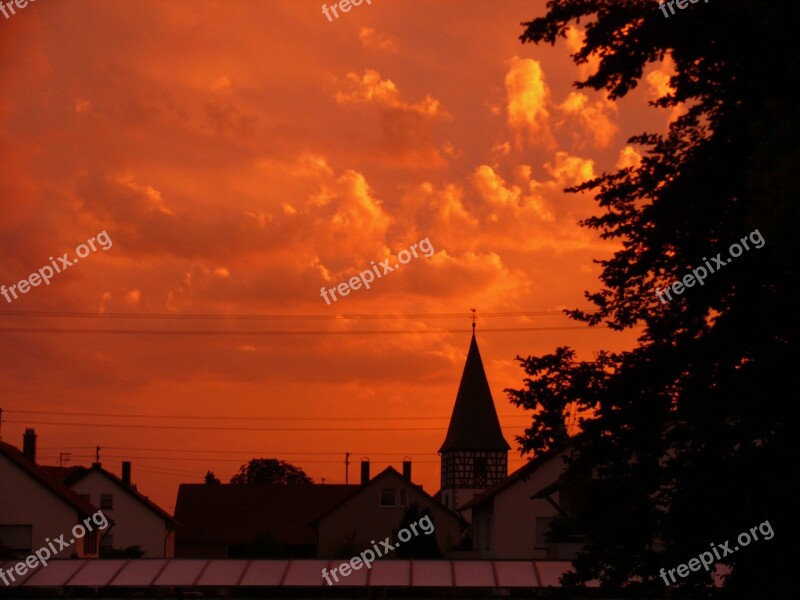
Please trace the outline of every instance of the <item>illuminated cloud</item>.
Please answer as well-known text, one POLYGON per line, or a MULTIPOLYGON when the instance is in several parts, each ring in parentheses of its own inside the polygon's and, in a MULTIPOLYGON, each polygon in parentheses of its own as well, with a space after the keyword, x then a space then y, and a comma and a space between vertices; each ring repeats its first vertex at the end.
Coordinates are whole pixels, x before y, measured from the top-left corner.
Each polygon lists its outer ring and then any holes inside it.
POLYGON ((367 68, 361 76, 353 72, 348 73, 342 89, 338 90, 335 95, 336 100, 340 105, 355 104, 373 104, 378 106, 382 136, 380 149, 392 165, 425 169, 445 167, 448 163, 443 156, 445 144, 437 144, 433 129, 435 123, 440 120, 448 120, 452 118, 444 109, 439 101, 429 95, 415 103, 403 100, 397 86, 390 79, 381 79, 379 72, 367 68))
MULTIPOLYGON (((648 85, 650 97, 652 101, 660 99, 673 93, 674 91, 670 84, 670 80, 676 73, 674 61, 668 54, 658 67, 649 72, 644 78, 648 85)), ((670 109, 669 118, 669 122, 672 122, 682 115, 686 113, 686 106, 682 103, 670 109)))
MULTIPOLYGON (((573 26, 568 26, 565 31, 566 37, 566 44, 571 54, 576 54, 583 46, 585 39, 585 31, 579 27, 573 26)), ((584 79, 596 72, 600 62, 600 58, 594 54, 589 56, 586 63, 578 65, 578 73, 580 79, 584 79)))
POLYGON ((619 129, 617 125, 611 120, 611 115, 617 112, 616 104, 605 98, 596 101, 591 103, 587 95, 573 90, 558 107, 560 111, 579 125, 580 129, 572 134, 578 148, 582 147, 580 141, 589 136, 592 140, 596 148, 605 148, 610 144, 619 129))
POLYGON ((510 67, 505 79, 505 85, 508 99, 507 110, 509 126, 517 133, 517 143, 520 147, 525 138, 531 143, 551 145, 554 143, 548 122, 550 114, 547 107, 550 96, 550 92, 545 80, 541 65, 538 61, 531 59, 523 59, 515 56, 509 62, 510 67))
POLYGON ((633 147, 628 145, 620 151, 618 160, 615 166, 619 169, 624 169, 630 167, 638 167, 641 163, 642 157, 633 147))
MULTIPOLYGON (((554 221, 554 215, 542 197, 534 194, 525 194, 522 188, 517 185, 509 185, 490 167, 486 165, 480 165, 474 173, 474 183, 481 197, 490 208, 490 220, 496 222, 500 220, 503 213, 514 218, 533 218, 543 221, 554 221)), ((523 167, 517 172, 525 182, 530 190, 530 167, 523 167)))

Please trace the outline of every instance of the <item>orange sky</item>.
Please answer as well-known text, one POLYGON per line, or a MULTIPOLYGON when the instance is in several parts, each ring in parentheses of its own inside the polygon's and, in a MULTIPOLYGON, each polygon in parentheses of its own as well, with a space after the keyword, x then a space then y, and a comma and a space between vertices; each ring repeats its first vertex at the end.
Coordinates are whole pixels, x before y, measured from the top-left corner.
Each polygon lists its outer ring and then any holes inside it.
POLYGON ((598 287, 595 258, 607 257, 614 247, 576 224, 595 210, 591 197, 563 194, 563 188, 639 158, 624 140, 645 130, 663 131, 671 115, 646 105, 666 84, 667 66, 652 69, 635 92, 618 104, 570 85, 591 66, 576 68, 568 57, 582 35, 576 30, 555 47, 520 45, 521 22, 544 14, 544 1, 372 0, 330 22, 321 13, 321 2, 301 0, 155 2, 150 0, 39 0, 0 22, 0 252, 0 283, 10 286, 104 230, 114 243, 10 302, 0 297, 0 329, 0 346, 0 408, 4 409, 1 439, 20 446, 25 426, 37 428, 40 463, 56 464, 59 451, 72 451, 72 464, 89 463, 98 444, 104 466, 118 473, 120 460, 131 459, 138 489, 172 511, 179 482, 199 482, 209 467, 225 481, 251 456, 277 457, 301 466, 316 480, 344 481, 344 451, 372 458, 373 474, 408 455, 414 460, 414 478, 432 493, 438 490, 438 449, 444 437, 470 339, 469 307, 478 307, 478 341, 506 437, 511 444, 510 469, 522 465, 514 440, 530 417, 510 406, 503 388, 522 386, 523 372, 513 358, 571 345, 587 360, 598 350, 630 348, 637 332, 614 334, 604 329, 521 330, 580 326, 559 315, 479 316, 483 313, 543 312, 586 306, 582 291, 598 287), (319 296, 322 285, 330 288, 377 263, 427 237, 436 251, 329 305, 319 296), (235 320, 175 318, 184 314, 320 316, 324 319, 235 320), (120 330, 203 331, 205 335, 121 334, 120 330), (29 329, 112 329, 113 333, 33 333, 29 329), (428 315, 392 319, 330 318, 339 315, 428 315), (173 315, 168 318, 91 317, 119 313, 173 315), (243 335, 241 331, 289 331, 279 335, 243 335), (134 418, 79 415, 73 413, 138 415, 134 418), (412 332, 352 335, 356 331, 412 332))

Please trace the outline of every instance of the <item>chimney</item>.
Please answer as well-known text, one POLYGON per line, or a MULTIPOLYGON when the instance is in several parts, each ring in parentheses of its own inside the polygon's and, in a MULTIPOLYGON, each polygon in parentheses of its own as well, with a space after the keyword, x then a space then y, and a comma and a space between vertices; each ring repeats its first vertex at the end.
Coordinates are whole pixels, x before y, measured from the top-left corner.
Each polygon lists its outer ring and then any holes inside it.
POLYGON ((402 474, 405 479, 410 482, 411 480, 411 466, 412 464, 410 459, 405 459, 402 463, 402 474))
POLYGON ((131 486, 131 461, 122 461, 122 475, 121 479, 123 484, 129 487, 131 486))
POLYGON ((367 459, 361 461, 361 485, 365 485, 369 483, 370 479, 370 461, 367 459))
POLYGON ((23 437, 23 453, 25 456, 31 463, 36 464, 36 440, 37 436, 33 428, 26 428, 23 437))

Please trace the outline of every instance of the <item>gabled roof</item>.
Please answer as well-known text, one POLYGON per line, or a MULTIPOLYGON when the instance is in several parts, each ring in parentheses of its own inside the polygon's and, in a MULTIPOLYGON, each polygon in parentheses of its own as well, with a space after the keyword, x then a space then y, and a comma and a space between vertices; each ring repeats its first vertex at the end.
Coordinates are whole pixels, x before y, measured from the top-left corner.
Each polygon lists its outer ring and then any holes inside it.
POLYGON ((452 514, 454 518, 463 521, 462 517, 447 507, 438 500, 426 492, 421 485, 413 483, 404 477, 395 469, 390 465, 373 478, 365 485, 356 486, 356 489, 338 502, 332 505, 323 512, 319 514, 313 522, 315 524, 342 505, 388 477, 394 477, 428 498, 432 503, 438 505, 442 510, 452 514))
POLYGON ((80 497, 65 485, 34 464, 21 452, 16 447, 0 441, 0 454, 36 481, 49 492, 56 496, 85 516, 92 516, 98 509, 80 497))
POLYGON ((352 493, 358 485, 324 484, 300 484, 288 485, 266 484, 180 484, 175 511, 175 518, 179 523, 176 542, 180 545, 201 543, 234 545, 251 543, 261 535, 270 534, 281 544, 292 546, 317 545, 316 531, 309 525, 313 519, 329 507, 352 493))
POLYGON ((65 485, 71 486, 93 472, 99 473, 117 485, 121 490, 125 492, 163 519, 168 526, 173 526, 177 523, 173 517, 145 496, 132 487, 123 483, 121 479, 114 474, 104 469, 99 464, 93 464, 91 469, 83 466, 61 467, 40 467, 62 480, 65 485))
POLYGON ((475 496, 465 504, 458 509, 461 510, 467 510, 484 504, 492 500, 498 494, 520 480, 524 480, 543 464, 556 457, 564 451, 566 447, 558 447, 542 454, 532 459, 507 477, 486 490, 475 496))
POLYGON ((507 451, 511 448, 503 436, 473 329, 473 333, 446 438, 439 452, 458 450, 490 450, 507 451))

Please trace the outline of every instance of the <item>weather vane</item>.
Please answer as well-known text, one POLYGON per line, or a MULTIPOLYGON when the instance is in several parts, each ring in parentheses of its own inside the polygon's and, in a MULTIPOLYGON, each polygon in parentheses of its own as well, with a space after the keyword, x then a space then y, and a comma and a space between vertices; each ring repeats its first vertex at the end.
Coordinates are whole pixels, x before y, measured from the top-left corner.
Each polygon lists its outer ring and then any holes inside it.
POLYGON ((473 314, 472 317, 472 324, 473 332, 475 331, 476 325, 476 308, 470 308, 473 314))

